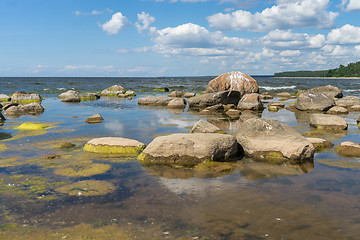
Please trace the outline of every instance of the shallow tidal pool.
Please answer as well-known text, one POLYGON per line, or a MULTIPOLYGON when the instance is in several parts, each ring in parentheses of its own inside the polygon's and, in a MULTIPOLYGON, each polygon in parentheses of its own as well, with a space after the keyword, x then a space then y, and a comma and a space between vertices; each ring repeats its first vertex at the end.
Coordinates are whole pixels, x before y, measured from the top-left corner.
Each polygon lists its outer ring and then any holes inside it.
MULTIPOLYGON (((223 116, 211 117, 200 115, 190 111, 171 111, 166 108, 138 107, 137 102, 139 96, 131 99, 103 98, 99 100, 72 104, 63 103, 55 97, 48 97, 41 103, 46 110, 42 115, 35 117, 24 116, 7 120, 0 130, 0 239, 317 239, 357 239, 360 234, 360 159, 340 157, 331 149, 315 154, 314 162, 297 166, 268 164, 244 158, 227 163, 201 164, 195 167, 142 165, 133 157, 125 157, 87 153, 82 148, 88 140, 98 137, 121 137, 135 139, 148 145, 156 136, 174 133, 187 133, 198 119, 203 118, 231 134, 235 134, 241 120, 228 118, 223 116), (22 130, 17 127, 26 122, 42 123, 49 127, 39 130, 22 130), (102 115, 104 119, 102 123, 93 125, 83 122, 95 113, 102 115)), ((360 132, 356 122, 358 113, 351 113, 344 116, 349 124, 348 131, 332 133, 312 131, 309 127, 309 114, 294 113, 284 109, 277 112, 264 111, 261 117, 277 120, 292 127, 301 133, 325 138, 336 145, 344 141, 358 141, 360 132)), ((284 104, 291 105, 294 100, 286 100, 284 104)))

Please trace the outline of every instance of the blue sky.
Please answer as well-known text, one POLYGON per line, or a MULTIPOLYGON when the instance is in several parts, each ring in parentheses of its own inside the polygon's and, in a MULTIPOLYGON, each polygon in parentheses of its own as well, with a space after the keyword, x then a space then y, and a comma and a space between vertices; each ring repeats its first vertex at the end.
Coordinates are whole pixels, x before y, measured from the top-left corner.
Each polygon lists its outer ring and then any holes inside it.
POLYGON ((273 74, 274 72, 294 70, 313 70, 335 68, 342 64, 359 61, 360 55, 360 0, 193 0, 62 0, 0 0, 0 76, 190 76, 219 75, 225 72, 237 70, 253 75, 273 74))

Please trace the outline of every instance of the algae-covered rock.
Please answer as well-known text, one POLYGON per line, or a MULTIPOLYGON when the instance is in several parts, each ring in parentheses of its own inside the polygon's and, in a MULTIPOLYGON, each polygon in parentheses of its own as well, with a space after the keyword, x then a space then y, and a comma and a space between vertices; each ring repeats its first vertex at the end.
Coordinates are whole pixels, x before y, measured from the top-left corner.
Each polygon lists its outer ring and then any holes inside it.
POLYGON ((340 155, 350 157, 360 157, 360 144, 357 144, 353 142, 347 141, 348 142, 343 142, 335 147, 335 152, 339 154, 340 155))
POLYGON ((68 185, 57 188, 55 191, 73 196, 89 196, 104 195, 114 191, 116 188, 113 184, 105 181, 91 180, 84 180, 86 181, 81 181, 68 185))
POLYGON ((132 90, 127 90, 124 94, 127 96, 136 96, 136 92, 132 90))
POLYGON ((81 162, 77 164, 72 164, 68 166, 65 166, 55 169, 54 173, 58 175, 60 175, 72 177, 87 177, 99 174, 102 174, 108 171, 111 167, 111 165, 107 164, 92 163, 92 162, 87 163, 83 162, 82 164, 81 162))
POLYGON ((38 94, 30 93, 19 91, 12 94, 11 99, 12 102, 24 104, 29 103, 36 102, 40 103, 42 101, 42 97, 38 94))
POLYGON ((0 94, 0 102, 6 102, 10 101, 11 98, 9 98, 11 97, 5 94, 0 94))
POLYGON ((39 123, 25 122, 27 123, 24 123, 17 127, 16 129, 21 130, 27 130, 31 131, 36 130, 43 130, 49 128, 49 126, 45 124, 39 123))
POLYGON ((92 101, 96 100, 100 98, 100 95, 97 93, 80 93, 79 96, 80 100, 83 101, 92 101))
POLYGON ((312 143, 315 149, 315 151, 320 151, 324 149, 332 148, 335 145, 329 141, 326 140, 321 138, 305 138, 311 143, 312 143))
POLYGON ((84 149, 85 151, 97 153, 112 154, 130 155, 137 154, 141 153, 144 148, 145 148, 145 144, 142 143, 136 140, 117 137, 104 137, 102 138, 96 138, 89 141, 85 144, 84 149))
POLYGON ((64 142, 59 144, 55 147, 57 148, 64 149, 70 149, 76 146, 75 144, 68 142, 64 142))

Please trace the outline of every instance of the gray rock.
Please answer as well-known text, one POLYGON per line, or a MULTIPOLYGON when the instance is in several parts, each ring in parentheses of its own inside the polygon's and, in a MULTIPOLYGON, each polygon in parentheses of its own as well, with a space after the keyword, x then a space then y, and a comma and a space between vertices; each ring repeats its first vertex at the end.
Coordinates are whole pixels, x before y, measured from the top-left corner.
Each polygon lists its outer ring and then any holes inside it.
POLYGON ((293 162, 297 163, 313 159, 314 153, 314 148, 312 144, 302 136, 290 127, 272 120, 260 119, 261 118, 255 119, 256 118, 247 120, 240 125, 238 132, 236 136, 238 142, 242 147, 246 155, 256 159, 273 163, 293 162))
POLYGON ((138 100, 138 104, 141 105, 161 106, 167 106, 170 101, 174 99, 173 98, 167 97, 160 97, 146 96, 148 97, 139 98, 138 100))
POLYGON ((105 96, 117 96, 118 94, 125 93, 125 91, 123 87, 119 85, 114 85, 108 88, 103 90, 100 94, 100 95, 105 96))
POLYGON ((125 93, 126 96, 136 96, 136 92, 132 90, 127 90, 125 93))
POLYGON ((182 109, 186 107, 186 100, 182 98, 175 98, 173 99, 169 102, 167 106, 168 108, 177 109, 182 109))
POLYGON ((96 100, 100 98, 100 95, 97 93, 80 93, 79 96, 80 100, 83 101, 91 101, 96 100))
POLYGON ((80 94, 79 91, 69 90, 67 92, 61 93, 62 94, 58 95, 58 98, 64 98, 75 97, 79 97, 80 94))
POLYGON ((356 105, 360 105, 360 98, 356 96, 349 96, 339 99, 336 100, 336 105, 350 107, 356 105))
POLYGON ((315 149, 315 151, 320 151, 324 149, 331 148, 335 145, 329 141, 326 140, 321 138, 306 138, 312 145, 313 143, 313 145, 315 149))
POLYGON ((346 130, 348 126, 344 118, 335 115, 321 114, 312 114, 310 117, 310 126, 321 130, 336 130, 334 131, 341 130, 346 130))
POLYGON ((335 105, 335 100, 331 97, 325 94, 315 94, 307 91, 307 92, 300 94, 297 98, 295 104, 296 109, 303 111, 326 111, 335 105))
POLYGON ((62 97, 61 102, 73 103, 77 103, 81 102, 81 100, 79 96, 72 96, 74 97, 69 97, 63 98, 62 97))
POLYGON ((42 101, 42 97, 38 94, 32 93, 28 93, 20 91, 16 92, 11 96, 11 98, 12 102, 19 103, 25 103, 36 102, 40 102, 42 101))
POLYGON ((197 96, 196 95, 196 93, 190 93, 186 92, 183 96, 185 98, 189 98, 197 96))
POLYGON ((240 92, 236 91, 222 91, 224 92, 209 93, 198 95, 194 97, 189 98, 188 101, 189 107, 194 108, 203 108, 211 106, 218 104, 225 104, 223 105, 229 104, 233 104, 237 105, 241 97, 241 96, 240 92))
POLYGON ((329 96, 329 97, 336 98, 341 98, 343 97, 343 93, 342 92, 339 88, 329 85, 325 86, 322 86, 316 87, 308 90, 306 91, 315 94, 325 94, 329 96))
POLYGON ((221 133, 223 132, 219 128, 212 124, 202 119, 201 119, 197 122, 196 122, 194 126, 190 132, 191 133, 221 133))
POLYGON ((38 103, 34 102, 35 103, 31 103, 23 105, 12 105, 5 110, 4 113, 5 114, 11 116, 30 115, 35 115, 40 114, 44 112, 44 108, 38 103))
POLYGON ((348 114, 348 110, 346 108, 338 106, 334 106, 328 110, 327 113, 328 114, 348 114))
POLYGON ((256 93, 250 93, 246 94, 242 97, 237 106, 239 110, 245 110, 262 111, 264 108, 260 98, 260 95, 256 93))
POLYGON ((230 109, 224 113, 230 117, 235 117, 233 118, 238 117, 241 115, 241 111, 239 110, 233 109, 230 109))
POLYGON ((5 102, 10 101, 11 97, 7 95, 3 94, 0 94, 0 102, 5 102))
POLYGON ((210 133, 195 133, 191 134, 173 134, 165 136, 161 136, 154 139, 144 150, 138 157, 139 160, 147 162, 164 163, 193 164, 210 161, 225 161, 238 155, 238 146, 235 137, 226 134, 210 133))
POLYGON ((293 96, 288 92, 280 92, 282 93, 278 93, 277 92, 276 97, 285 98, 290 98, 293 96))
POLYGON ((168 93, 168 97, 183 97, 184 93, 183 91, 174 91, 169 94, 168 93))

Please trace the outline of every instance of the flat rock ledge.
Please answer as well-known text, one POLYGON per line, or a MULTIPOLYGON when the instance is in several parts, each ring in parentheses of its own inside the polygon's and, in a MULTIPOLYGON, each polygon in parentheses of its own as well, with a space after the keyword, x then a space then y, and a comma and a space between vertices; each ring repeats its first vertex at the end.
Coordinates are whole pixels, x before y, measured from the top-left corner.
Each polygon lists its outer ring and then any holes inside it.
POLYGON ((238 145, 234 136, 225 134, 211 133, 203 133, 183 134, 179 133, 155 138, 144 150, 138 157, 138 160, 144 162, 162 164, 174 164, 172 163, 187 165, 192 165, 204 162, 219 161, 225 161, 238 155, 238 145))
POLYGON ((91 140, 86 143, 83 149, 86 151, 90 152, 108 154, 133 155, 140 154, 145 147, 145 144, 142 143, 136 140, 117 137, 104 137, 102 138, 96 138, 91 140))
POLYGON ((335 130, 333 131, 346 130, 348 127, 348 125, 344 118, 341 117, 336 115, 322 114, 314 114, 310 115, 310 126, 316 128, 320 130, 335 130))
POLYGON ((321 138, 306 138, 309 142, 313 144, 314 147, 316 152, 321 151, 325 149, 330 149, 335 145, 329 141, 326 140, 321 138))
POLYGON ((238 142, 242 147, 245 155, 261 161, 278 164, 286 162, 294 163, 298 164, 307 161, 312 161, 313 159, 315 149, 311 143, 289 126, 279 123, 273 120, 262 119, 258 118, 253 118, 247 120, 240 125, 238 132, 236 136, 238 142))
POLYGON ((337 146, 335 148, 335 152, 340 155, 348 157, 360 157, 360 144, 357 144, 353 142, 347 141, 348 142, 343 142, 337 146))
POLYGON ((173 98, 169 97, 161 97, 146 96, 148 97, 143 97, 138 99, 138 105, 158 106, 167 106, 172 99, 173 101, 173 98))

